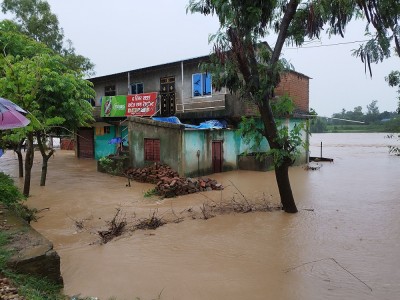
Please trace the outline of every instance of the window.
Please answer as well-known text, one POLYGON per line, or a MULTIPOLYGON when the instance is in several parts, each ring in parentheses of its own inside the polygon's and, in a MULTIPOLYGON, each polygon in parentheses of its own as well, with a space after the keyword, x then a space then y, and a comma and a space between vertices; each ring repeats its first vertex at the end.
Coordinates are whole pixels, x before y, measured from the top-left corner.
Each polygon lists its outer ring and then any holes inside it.
POLYGON ((198 97, 211 95, 212 89, 211 78, 211 74, 205 73, 198 73, 192 75, 192 96, 194 97, 198 97))
POLYGON ((100 136, 101 135, 109 134, 110 132, 110 126, 106 126, 102 127, 96 127, 96 135, 100 136))
POLYGON ((135 83, 131 84, 131 94, 139 94, 143 93, 144 89, 143 87, 143 83, 135 83))
POLYGON ((145 138, 144 141, 144 156, 145 156, 144 160, 147 161, 152 161, 156 162, 160 161, 160 140, 158 139, 149 139, 145 138))
POLYGON ((116 94, 116 89, 115 85, 111 85, 109 86, 105 86, 105 96, 115 96, 116 94))
POLYGON ((87 100, 91 105, 93 108, 95 105, 95 100, 93 99, 89 99, 87 100))

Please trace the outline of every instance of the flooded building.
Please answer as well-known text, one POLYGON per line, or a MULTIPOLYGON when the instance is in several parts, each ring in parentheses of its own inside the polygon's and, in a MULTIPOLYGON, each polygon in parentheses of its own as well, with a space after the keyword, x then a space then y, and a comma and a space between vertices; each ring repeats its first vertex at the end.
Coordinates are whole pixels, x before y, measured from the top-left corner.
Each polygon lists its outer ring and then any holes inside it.
MULTIPOLYGON (((154 161, 160 161, 169 164, 182 174, 209 173, 237 169, 240 164, 240 154, 251 152, 252 145, 245 145, 237 131, 243 116, 257 117, 258 111, 254 104, 244 101, 224 88, 218 91, 213 88, 211 73, 201 71, 200 64, 209 61, 209 55, 195 58, 108 75, 90 79, 96 92, 96 97, 92 102, 96 121, 91 128, 82 128, 79 132, 77 140, 77 152, 79 157, 96 159, 117 153, 118 148, 128 148, 132 166, 141 166, 154 161), (223 128, 205 129, 187 128, 178 124, 163 124, 148 119, 155 116, 162 117, 176 116, 184 124, 197 125, 208 120, 215 120, 223 124, 223 128), (168 146, 177 134, 181 143, 173 143, 177 149, 168 146), (147 156, 148 152, 158 152, 159 155, 147 156)), ((282 75, 281 84, 274 90, 277 96, 289 95, 296 106, 296 114, 285 121, 289 127, 304 121, 309 109, 309 77, 297 72, 291 71, 282 75)), ((298 163, 306 163, 307 151, 304 151, 298 163)), ((269 146, 265 142, 258 151, 267 151, 269 146)), ((308 135, 304 133, 304 139, 308 139, 308 135)))

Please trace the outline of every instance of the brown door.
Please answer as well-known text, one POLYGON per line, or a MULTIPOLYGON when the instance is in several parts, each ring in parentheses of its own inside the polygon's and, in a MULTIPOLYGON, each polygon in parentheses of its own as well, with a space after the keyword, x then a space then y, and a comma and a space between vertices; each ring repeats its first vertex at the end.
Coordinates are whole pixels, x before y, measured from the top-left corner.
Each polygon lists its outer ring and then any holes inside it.
POLYGON ((78 143, 78 157, 81 158, 88 158, 93 159, 94 157, 94 133, 93 128, 81 128, 78 132, 78 139, 77 137, 78 143))
POLYGON ((159 162, 160 160, 160 140, 158 139, 146 139, 145 137, 144 142, 144 147, 145 161, 152 161, 159 162))
POLYGON ((222 148, 222 141, 212 141, 212 158, 213 172, 215 173, 222 172, 223 151, 222 148))
POLYGON ((161 111, 161 115, 165 117, 172 116, 175 114, 175 79, 174 75, 169 77, 164 77, 160 79, 160 99, 161 111))

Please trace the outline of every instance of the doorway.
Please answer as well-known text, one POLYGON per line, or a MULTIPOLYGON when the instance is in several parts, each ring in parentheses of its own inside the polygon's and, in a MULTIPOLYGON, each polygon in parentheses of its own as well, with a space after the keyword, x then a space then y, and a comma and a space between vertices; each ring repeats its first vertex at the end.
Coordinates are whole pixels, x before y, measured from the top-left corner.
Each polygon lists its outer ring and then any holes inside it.
POLYGON ((213 173, 217 173, 222 172, 223 153, 222 142, 223 141, 217 140, 219 141, 214 140, 216 141, 212 141, 212 161, 213 173))
POLYGON ((86 158, 93 159, 94 157, 94 132, 93 128, 80 128, 78 132, 78 139, 77 137, 78 145, 78 157, 81 158, 86 158))
POLYGON ((165 117, 173 116, 175 113, 175 78, 174 76, 170 76, 168 77, 164 77, 160 79, 160 94, 161 114, 164 118, 165 117))

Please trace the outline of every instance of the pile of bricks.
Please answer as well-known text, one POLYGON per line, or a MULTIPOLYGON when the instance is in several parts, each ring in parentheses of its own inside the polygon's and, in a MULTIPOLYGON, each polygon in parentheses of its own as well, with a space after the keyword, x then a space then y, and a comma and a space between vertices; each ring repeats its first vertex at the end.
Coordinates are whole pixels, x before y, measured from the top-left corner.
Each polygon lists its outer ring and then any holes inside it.
POLYGON ((0 299, 9 300, 24 300, 26 299, 22 296, 19 296, 18 291, 17 289, 13 287, 11 283, 8 279, 1 276, 1 273, 0 275, 0 299))
POLYGON ((168 198, 180 195, 185 195, 198 192, 217 190, 223 190, 223 185, 212 179, 203 177, 197 179, 180 177, 178 173, 172 169, 167 165, 157 163, 149 167, 133 169, 134 168, 129 169, 124 173, 127 177, 136 181, 156 184, 155 190, 158 195, 168 198))

